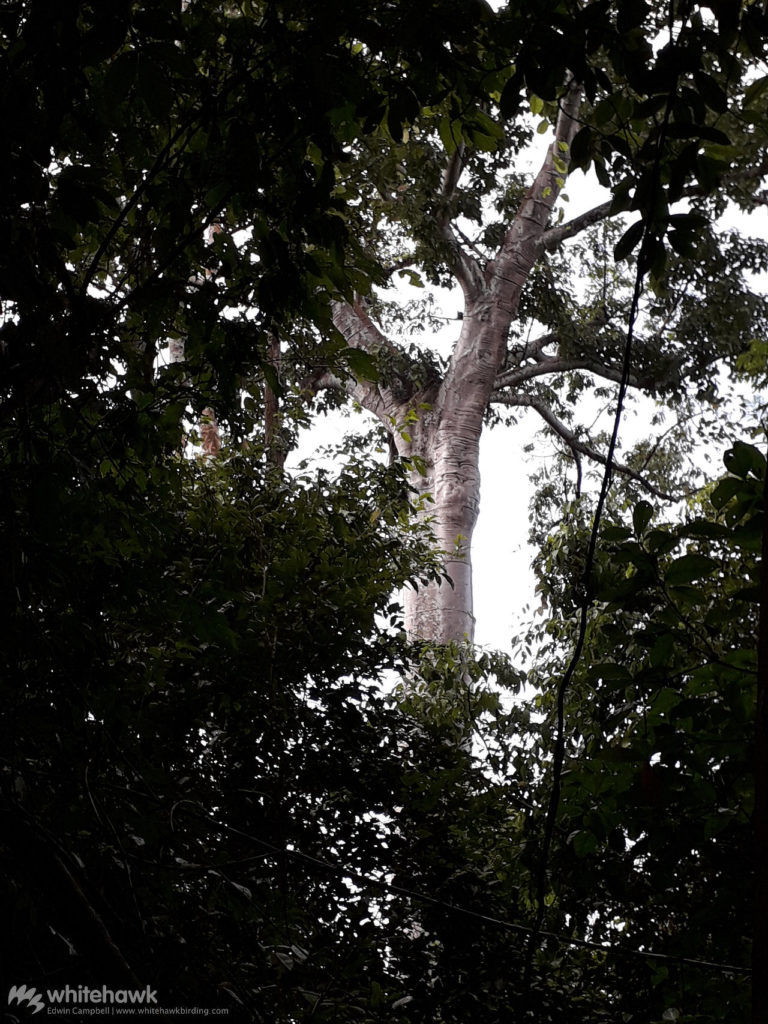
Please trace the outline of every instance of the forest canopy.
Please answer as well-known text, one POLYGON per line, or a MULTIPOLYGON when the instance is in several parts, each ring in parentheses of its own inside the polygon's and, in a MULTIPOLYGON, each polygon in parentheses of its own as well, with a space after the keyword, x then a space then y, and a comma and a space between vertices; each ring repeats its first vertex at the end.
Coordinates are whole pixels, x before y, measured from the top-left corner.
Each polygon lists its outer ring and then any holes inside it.
POLYGON ((750 224, 768 196, 764 4, 604 0, 479 1, 285 0, 81 3, 8 0, 0 10, 0 84, 7 139, 0 165, 0 600, 5 631, 0 650, 0 850, 6 1016, 20 1022, 65 986, 157 991, 161 1006, 226 1009, 232 1021, 324 1021, 720 1021, 767 1018, 760 967, 768 950, 768 833, 763 576, 768 248, 750 224), (480 506, 479 447, 486 430, 502 430, 519 447, 525 416, 547 431, 556 453, 537 476, 531 513, 540 614, 515 610, 516 647, 493 653, 475 648, 471 542, 480 506), (298 434, 331 407, 370 415, 326 469, 285 469, 298 434), (635 394, 654 408, 647 438, 618 452, 620 412, 635 394), (593 206, 569 213, 569 177, 580 172, 603 189, 593 206), (455 335, 448 355, 430 346, 449 286, 455 335), (701 448, 723 451, 702 469, 701 448))

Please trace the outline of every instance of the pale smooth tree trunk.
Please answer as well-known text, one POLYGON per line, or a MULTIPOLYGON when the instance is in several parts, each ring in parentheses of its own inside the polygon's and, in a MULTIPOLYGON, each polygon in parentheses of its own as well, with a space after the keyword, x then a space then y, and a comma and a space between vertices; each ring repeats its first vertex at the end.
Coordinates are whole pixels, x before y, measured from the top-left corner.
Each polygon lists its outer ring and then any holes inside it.
MULTIPOLYGON (((401 458, 413 460, 409 475, 418 508, 417 515, 428 522, 450 580, 406 592, 406 625, 411 638, 438 643, 474 642, 471 545, 480 503, 479 445, 485 417, 498 374, 503 369, 510 327, 517 314, 521 293, 542 250, 542 242, 562 178, 554 161, 567 163, 569 147, 576 129, 582 90, 574 82, 567 87, 552 144, 540 170, 509 228, 497 255, 484 269, 461 247, 448 222, 437 225, 454 253, 453 271, 464 292, 465 305, 461 331, 444 378, 422 390, 413 390, 405 400, 390 387, 358 380, 345 385, 348 392, 389 429, 401 458)), ((362 348, 373 354, 396 347, 373 324, 363 302, 334 304, 334 323, 350 346, 362 348)), ((458 158, 447 168, 443 186, 444 195, 455 188, 460 171, 458 158)))

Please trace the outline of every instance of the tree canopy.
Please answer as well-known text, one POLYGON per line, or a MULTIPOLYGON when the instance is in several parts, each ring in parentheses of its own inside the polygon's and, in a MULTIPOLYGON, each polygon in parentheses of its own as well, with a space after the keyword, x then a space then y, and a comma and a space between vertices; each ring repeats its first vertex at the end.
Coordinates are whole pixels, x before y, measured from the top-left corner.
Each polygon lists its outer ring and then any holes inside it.
MULTIPOLYGON (((762 412, 768 309, 758 278, 768 267, 766 242, 720 225, 722 213, 765 206, 768 19, 762 5, 543 0, 531 3, 264 0, 97 4, 12 0, 0 10, 0 87, 6 119, 0 247, 1 733, 3 963, 8 985, 156 987, 165 1006, 226 1008, 235 1021, 441 1021, 743 1021, 749 1011, 753 884, 765 910, 765 701, 757 650, 766 469, 757 429, 762 412), (495 655, 472 648, 471 538, 479 503, 478 445, 484 428, 514 427, 533 411, 563 454, 543 472, 531 512, 542 613, 528 625, 520 608, 518 649, 495 655), (315 413, 340 404, 374 414, 373 438, 352 438, 336 452, 334 470, 284 470, 285 454, 315 413), (602 420, 589 429, 581 414, 618 393, 648 394, 670 427, 619 458, 602 420), (460 288, 457 339, 447 358, 424 341, 441 316, 437 288, 460 288), (569 217, 568 177, 591 172, 611 197, 569 217), (696 443, 731 438, 706 487, 683 459, 696 443), (608 471, 596 516, 588 466, 608 471)), ((766 999, 755 984, 754 1020, 766 999)), ((26 1020, 19 998, 6 1013, 26 1020)))

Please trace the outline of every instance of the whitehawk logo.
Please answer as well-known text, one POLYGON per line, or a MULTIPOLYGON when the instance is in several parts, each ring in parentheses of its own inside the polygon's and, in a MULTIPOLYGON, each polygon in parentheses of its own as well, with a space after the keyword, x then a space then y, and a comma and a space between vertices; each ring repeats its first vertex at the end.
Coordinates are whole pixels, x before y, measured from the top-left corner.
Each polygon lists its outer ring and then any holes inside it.
POLYGON ((8 996, 8 1004, 16 1003, 21 1004, 25 1002, 33 1009, 34 1014, 44 1009, 44 1004, 41 996, 36 989, 25 985, 15 985, 10 988, 8 996))

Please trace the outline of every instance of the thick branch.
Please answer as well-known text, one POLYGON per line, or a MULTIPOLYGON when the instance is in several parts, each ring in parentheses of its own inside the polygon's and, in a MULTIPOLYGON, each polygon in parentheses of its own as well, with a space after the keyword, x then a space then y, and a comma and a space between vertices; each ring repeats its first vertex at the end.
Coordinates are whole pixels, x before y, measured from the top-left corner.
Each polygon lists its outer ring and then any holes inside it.
POLYGON ((613 200, 609 200, 589 210, 567 222, 547 230, 539 241, 539 253, 546 251, 553 251, 566 240, 575 236, 588 227, 600 222, 609 216, 613 200))
POLYGON ((567 86, 556 128, 554 141, 548 149, 540 170, 514 218, 496 255, 487 265, 479 291, 472 297, 468 296, 461 333, 454 348, 448 371, 441 390, 444 414, 454 417, 468 436, 481 430, 483 417, 493 391, 495 379, 504 362, 510 323, 517 314, 521 295, 537 258, 537 243, 546 227, 559 188, 558 184, 576 127, 582 91, 578 84, 572 81, 567 86))
MULTIPOLYGON (((266 456, 268 464, 279 471, 283 469, 286 456, 285 447, 281 444, 280 431, 280 411, 278 395, 267 378, 265 382, 264 409, 264 429, 266 456)), ((274 372, 279 383, 281 364, 281 354, 280 341, 277 331, 273 331, 267 349, 267 362, 274 372)))
POLYGON ((540 361, 551 358, 543 354, 543 349, 550 345, 559 345, 560 337, 556 331, 551 331, 532 340, 527 340, 521 345, 517 345, 513 347, 513 351, 520 354, 520 361, 526 358, 534 359, 540 361))
MULTIPOLYGON (((563 439, 574 455, 580 454, 602 465, 607 465, 607 457, 579 439, 575 433, 556 417, 547 405, 534 397, 518 395, 498 395, 493 400, 509 406, 528 407, 536 411, 552 430, 563 439)), ((678 501, 687 496, 683 493, 676 495, 665 492, 649 481, 638 472, 625 465, 614 460, 612 466, 613 470, 635 481, 650 493, 665 501, 678 501)))
POLYGON ((360 348, 372 355, 377 355, 383 348, 394 352, 398 350, 375 325, 368 314, 362 299, 356 296, 353 304, 341 301, 332 301, 332 317, 334 325, 350 347, 360 348))
MULTIPOLYGON (((530 379, 548 374, 578 370, 585 370, 595 375, 614 382, 620 382, 622 378, 621 369, 610 367, 588 358, 576 359, 567 359, 559 357, 533 357, 537 359, 535 363, 505 371, 498 375, 494 383, 495 392, 503 388, 514 387, 530 379)), ((631 374, 628 382, 631 387, 647 387, 649 383, 631 374)))
POLYGON ((387 404, 375 383, 367 381, 359 381, 352 376, 343 379, 326 367, 317 370, 301 381, 301 393, 308 401, 317 394, 325 390, 335 390, 346 394, 386 424, 389 413, 387 404))
POLYGON ((558 179, 562 179, 567 171, 571 143, 578 127, 577 119, 582 97, 582 88, 572 80, 567 86, 557 121, 554 140, 548 150, 542 165, 507 232, 498 254, 488 267, 487 274, 494 283, 503 307, 509 316, 515 316, 521 293, 539 253, 539 247, 560 188, 558 179), (566 166, 565 174, 557 169, 556 161, 566 166))
POLYGON ((353 305, 337 301, 332 303, 332 314, 334 326, 342 335, 350 347, 359 348, 374 356, 384 354, 391 368, 391 386, 352 379, 343 382, 342 388, 366 409, 374 414, 387 426, 399 407, 410 398, 416 389, 411 373, 398 373, 396 368, 405 366, 410 372, 411 361, 409 355, 388 339, 371 320, 364 301, 357 296, 353 305))

